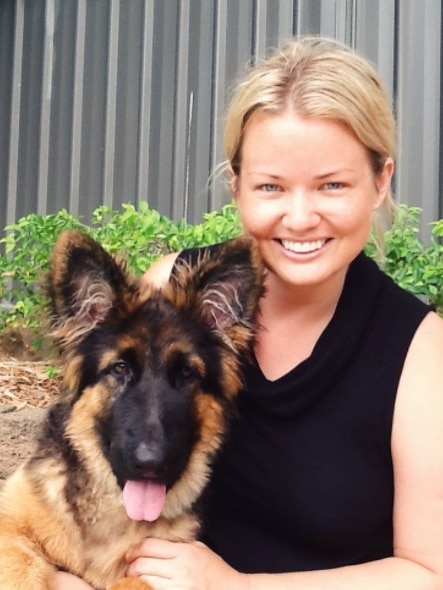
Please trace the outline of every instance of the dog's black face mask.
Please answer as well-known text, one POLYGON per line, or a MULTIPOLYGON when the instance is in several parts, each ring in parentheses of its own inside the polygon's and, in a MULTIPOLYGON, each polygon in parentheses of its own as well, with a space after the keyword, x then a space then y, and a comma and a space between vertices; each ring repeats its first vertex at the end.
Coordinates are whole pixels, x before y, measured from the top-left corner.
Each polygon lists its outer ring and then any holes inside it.
MULTIPOLYGON (((107 354, 102 351, 101 358, 111 357, 113 350, 120 350, 119 357, 102 369, 100 379, 106 381, 106 387, 114 392, 108 416, 97 419, 97 428, 101 438, 104 452, 123 492, 123 499, 128 516, 134 520, 156 520, 161 513, 166 493, 183 474, 199 436, 198 397, 205 395, 214 395, 221 406, 230 405, 223 392, 221 366, 224 348, 204 322, 192 321, 156 292, 125 324, 120 326, 121 331, 115 338, 115 344, 107 354)), ((222 416, 226 419, 228 406, 222 416)))

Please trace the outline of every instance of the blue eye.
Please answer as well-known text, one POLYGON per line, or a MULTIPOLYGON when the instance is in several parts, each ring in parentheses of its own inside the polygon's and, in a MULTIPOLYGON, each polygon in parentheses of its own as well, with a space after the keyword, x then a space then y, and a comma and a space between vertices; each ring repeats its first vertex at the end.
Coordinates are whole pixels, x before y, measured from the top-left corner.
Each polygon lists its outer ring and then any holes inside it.
POLYGON ((262 185, 261 184, 260 189, 264 192, 275 192, 279 189, 278 185, 269 183, 267 183, 262 185))
POLYGON ((336 181, 330 181, 332 182, 327 182, 324 186, 326 190, 339 190, 343 189, 344 186, 343 183, 336 181))

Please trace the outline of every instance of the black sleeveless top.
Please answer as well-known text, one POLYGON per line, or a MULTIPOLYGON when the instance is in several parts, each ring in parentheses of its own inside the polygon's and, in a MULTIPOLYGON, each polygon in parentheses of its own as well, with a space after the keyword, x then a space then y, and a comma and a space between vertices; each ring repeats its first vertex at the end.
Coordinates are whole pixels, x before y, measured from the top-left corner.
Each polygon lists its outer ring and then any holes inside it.
MULTIPOLYGON (((202 540, 239 571, 270 573, 322 569, 361 563, 393 556, 393 469, 391 455, 391 429, 396 393, 405 358, 413 335, 430 308, 400 288, 362 253, 351 263, 334 316, 320 337, 310 357, 276 381, 267 381, 256 362, 245 367, 245 388, 239 396, 237 417, 232 424, 228 439, 214 467, 213 478, 206 495, 202 540)), ((199 250, 183 251, 178 258, 194 262, 199 250)))

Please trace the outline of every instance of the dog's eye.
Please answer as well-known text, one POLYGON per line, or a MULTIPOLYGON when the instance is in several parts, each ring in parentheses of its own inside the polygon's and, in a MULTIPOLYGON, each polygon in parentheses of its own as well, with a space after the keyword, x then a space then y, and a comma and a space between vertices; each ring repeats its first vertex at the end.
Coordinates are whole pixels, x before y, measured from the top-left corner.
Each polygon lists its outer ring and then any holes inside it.
POLYGON ((129 365, 126 361, 120 360, 113 364, 111 368, 111 372, 115 375, 120 377, 125 376, 130 374, 130 369, 129 365))
POLYGON ((201 358, 197 355, 191 352, 182 352, 180 351, 170 357, 166 360, 168 377, 171 385, 177 389, 187 389, 191 386, 198 384, 202 380, 204 367, 201 358))
POLYGON ((196 374, 194 370, 190 367, 188 366, 184 366, 179 370, 179 375, 182 379, 187 380, 191 380, 195 378, 196 378, 196 374))
POLYGON ((198 379, 198 375, 195 370, 191 367, 187 365, 183 365, 175 371, 174 379, 176 388, 182 388, 188 386, 194 382, 198 379))

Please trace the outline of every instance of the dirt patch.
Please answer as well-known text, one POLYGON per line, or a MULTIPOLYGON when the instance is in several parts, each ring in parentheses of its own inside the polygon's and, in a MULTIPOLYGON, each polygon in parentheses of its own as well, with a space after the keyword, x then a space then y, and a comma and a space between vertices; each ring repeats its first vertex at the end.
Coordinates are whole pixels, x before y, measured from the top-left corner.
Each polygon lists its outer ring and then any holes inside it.
POLYGON ((34 446, 34 441, 41 423, 46 411, 41 408, 30 408, 17 411, 11 410, 11 406, 0 404, 0 488, 5 478, 16 469, 16 467, 32 454, 34 446))
POLYGON ((59 394, 61 379, 53 375, 56 364, 53 357, 48 356, 48 360, 40 358, 48 353, 40 348, 40 354, 35 351, 30 344, 30 335, 22 330, 4 330, 0 335, 0 487, 3 480, 22 462, 31 455, 34 447, 34 441, 42 420, 48 407, 52 404, 59 394))

